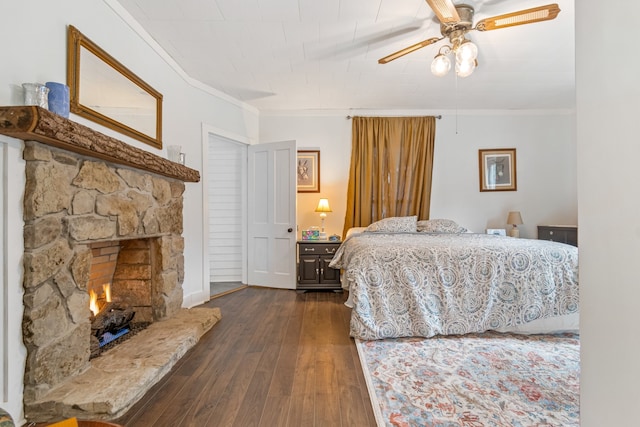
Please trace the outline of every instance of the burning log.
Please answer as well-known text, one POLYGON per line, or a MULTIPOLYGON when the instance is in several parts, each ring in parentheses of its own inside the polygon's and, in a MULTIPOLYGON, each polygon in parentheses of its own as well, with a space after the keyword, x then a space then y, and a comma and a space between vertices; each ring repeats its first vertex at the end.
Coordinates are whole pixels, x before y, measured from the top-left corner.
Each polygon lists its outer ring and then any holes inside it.
POLYGON ((104 296, 104 300, 100 299, 93 289, 89 290, 90 298, 90 309, 93 315, 90 317, 92 334, 90 344, 90 357, 97 357, 101 352, 103 347, 110 343, 115 341, 122 336, 129 333, 132 329, 131 322, 135 315, 135 311, 127 306, 116 302, 112 302, 111 297, 111 289, 110 284, 103 285, 104 296))
POLYGON ((101 309, 99 313, 91 318, 91 324, 92 334, 98 338, 99 338, 107 332, 114 334, 126 327, 127 327, 135 315, 135 311, 128 307, 124 307, 114 302, 109 302, 101 309))

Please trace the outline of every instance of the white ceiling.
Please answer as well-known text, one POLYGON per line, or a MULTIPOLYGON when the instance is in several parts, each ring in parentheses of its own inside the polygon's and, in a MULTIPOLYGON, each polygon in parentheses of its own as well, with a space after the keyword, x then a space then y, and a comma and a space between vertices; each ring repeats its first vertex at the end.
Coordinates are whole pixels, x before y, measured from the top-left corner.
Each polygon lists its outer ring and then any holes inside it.
MULTIPOLYGON (((445 40, 417 51, 384 65, 377 64, 378 59, 414 43, 440 35, 439 24, 424 0, 117 0, 191 77, 261 110, 402 109, 450 110, 489 109, 571 109, 575 104, 574 49, 574 0, 556 0, 562 10, 555 20, 485 32, 472 31, 468 37, 479 46, 478 69, 468 78, 456 78, 455 73, 439 78, 430 73, 430 63, 445 40)), ((474 22, 487 17, 548 4, 546 0, 480 0, 466 2, 476 9, 474 22)))

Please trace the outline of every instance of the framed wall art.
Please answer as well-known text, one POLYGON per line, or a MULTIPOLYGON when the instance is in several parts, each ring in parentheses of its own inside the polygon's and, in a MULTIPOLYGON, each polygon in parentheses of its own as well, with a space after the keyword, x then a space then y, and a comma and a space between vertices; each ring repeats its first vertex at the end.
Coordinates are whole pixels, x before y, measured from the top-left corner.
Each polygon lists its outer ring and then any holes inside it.
POLYGON ((303 192, 316 193, 320 192, 320 150, 297 150, 297 192, 303 192))
POLYGON ((517 191, 516 166, 516 148, 510 148, 508 149, 479 149, 479 169, 480 191, 517 191))

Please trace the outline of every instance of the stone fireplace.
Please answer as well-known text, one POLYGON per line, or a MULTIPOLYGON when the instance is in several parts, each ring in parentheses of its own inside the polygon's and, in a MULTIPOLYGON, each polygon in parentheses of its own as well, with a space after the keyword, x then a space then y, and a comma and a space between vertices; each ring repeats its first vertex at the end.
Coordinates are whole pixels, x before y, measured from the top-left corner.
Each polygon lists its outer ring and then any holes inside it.
POLYGON ((30 421, 48 421, 74 416, 87 419, 112 419, 122 414, 150 388, 221 316, 218 309, 182 309, 184 270, 182 219, 184 183, 199 181, 198 172, 123 143, 36 107, 0 107, 0 132, 25 140, 23 156, 26 162, 26 181, 24 195, 24 298, 23 337, 27 352, 24 386, 25 417, 30 421), (103 280, 104 266, 92 269, 92 259, 103 263, 113 252, 119 261, 112 264, 112 293, 134 307, 139 320, 153 323, 150 327, 115 349, 90 362, 90 341, 91 331, 88 290, 103 280), (150 361, 150 366, 145 370, 144 361, 150 361))

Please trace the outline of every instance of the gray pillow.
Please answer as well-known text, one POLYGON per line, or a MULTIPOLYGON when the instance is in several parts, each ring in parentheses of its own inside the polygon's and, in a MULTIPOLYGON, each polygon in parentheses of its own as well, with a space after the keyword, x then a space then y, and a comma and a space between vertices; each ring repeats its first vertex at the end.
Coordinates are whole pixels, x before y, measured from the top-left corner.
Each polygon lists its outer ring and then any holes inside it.
POLYGON ((425 220, 417 221, 417 232, 443 233, 465 233, 469 230, 459 225, 455 221, 448 219, 433 219, 431 220, 425 220))
POLYGON ((417 232, 417 216, 411 216, 409 217, 391 217, 380 220, 373 223, 368 226, 365 231, 372 232, 417 232))

